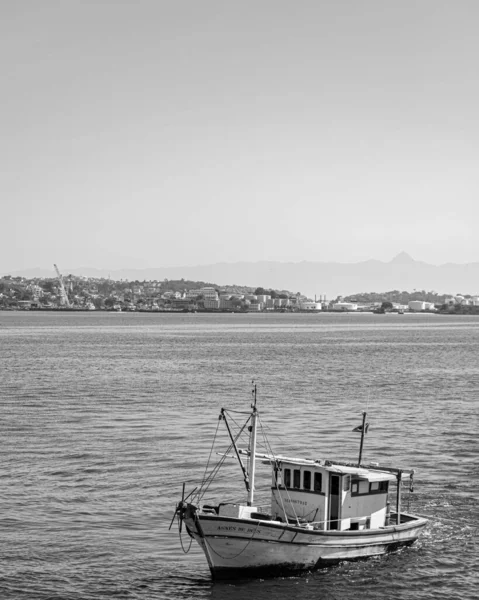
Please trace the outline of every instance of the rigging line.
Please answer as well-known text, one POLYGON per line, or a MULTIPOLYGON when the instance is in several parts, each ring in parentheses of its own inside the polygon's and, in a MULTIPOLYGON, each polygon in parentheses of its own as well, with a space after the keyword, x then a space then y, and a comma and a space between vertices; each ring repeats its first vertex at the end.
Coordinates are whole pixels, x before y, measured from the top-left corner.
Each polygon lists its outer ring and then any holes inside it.
POLYGON ((276 431, 274 431, 270 425, 263 425, 264 430, 269 432, 270 437, 277 441, 282 446, 287 445, 287 444, 285 436, 286 435, 280 434, 276 431))
POLYGON ((243 425, 242 427, 234 418, 230 417, 230 421, 239 429, 241 427, 240 434, 245 429, 246 425, 250 422, 251 418, 251 416, 243 425))
POLYGON ((242 426, 235 418, 230 416, 228 412, 228 411, 225 410, 225 417, 227 416, 229 420, 229 422, 233 424, 235 426, 242 431, 245 429, 246 425, 250 422, 251 418, 251 414, 250 416, 242 426))
MULTIPOLYGON (((265 440, 266 446, 269 449, 269 453, 273 456, 273 460, 270 459, 270 464, 275 471, 274 482, 275 488, 278 493, 278 498, 282 509, 284 514, 286 515, 287 510, 284 502, 280 487, 279 488, 277 473, 278 475, 278 462, 266 436, 263 428, 261 428, 262 433, 265 440)), ((291 501, 291 508, 295 515, 297 521, 297 516, 295 512, 294 506, 291 501)), ((289 492, 285 486, 286 493, 289 498, 289 492)))
POLYGON ((276 456, 265 433, 265 429, 262 422, 260 418, 258 418, 259 423, 261 432, 263 437, 265 447, 268 452, 273 456, 275 461, 276 461, 276 456))
MULTIPOLYGON (((208 483, 205 488, 202 494, 198 496, 198 501, 204 497, 216 475, 227 457, 228 456, 224 455, 218 462, 211 472, 207 479, 208 483)), ((233 442, 231 442, 225 454, 227 454, 233 448, 239 437, 241 435, 249 420, 246 422, 238 433, 233 442)))
POLYGON ((202 481, 200 485, 200 490, 201 490, 203 486, 206 479, 206 476, 210 462, 217 436, 219 428, 220 420, 218 418, 217 425, 212 443, 209 456, 205 467, 205 471, 204 472, 202 481))
MULTIPOLYGON (((239 423, 236 422, 234 418, 230 418, 230 420, 239 430, 240 426, 241 428, 235 439, 235 443, 239 440, 241 435, 244 431, 249 422, 250 422, 251 418, 250 418, 244 423, 242 427, 241 427, 239 423)), ((244 444, 248 445, 249 443, 249 436, 245 435, 244 439, 241 439, 241 443, 244 444)))
MULTIPOLYGON (((223 455, 212 469, 206 478, 204 484, 204 488, 202 486, 198 494, 198 502, 202 499, 208 490, 212 482, 225 461, 227 455, 223 455)), ((230 444, 230 445, 226 451, 226 453, 230 452, 234 444, 230 444)))
MULTIPOLYGON (((211 483, 224 462, 226 458, 226 455, 223 455, 218 461, 212 469, 208 476, 204 478, 204 481, 197 495, 198 497, 199 502, 204 496, 208 490, 211 483)), ((229 447, 227 449, 225 454, 229 453, 234 444, 230 443, 229 447)))
MULTIPOLYGON (((240 430, 237 434, 234 440, 234 443, 236 443, 239 439, 242 434, 243 434, 246 427, 250 421, 250 419, 248 419, 243 425, 240 430)), ((240 425, 234 421, 234 419, 232 419, 233 422, 239 429, 240 425)), ((247 440, 250 438, 246 437, 247 440)))
MULTIPOLYGON (((277 465, 279 461, 277 460, 274 452, 265 433, 265 429, 261 420, 262 419, 258 419, 260 427, 261 432, 266 446, 272 456, 273 456, 274 460, 270 460, 270 464, 273 464, 273 462, 277 465)), ((281 494, 281 490, 278 484, 277 476, 275 478, 275 487, 278 493, 279 500, 283 511, 286 516, 287 509, 283 500, 283 494, 281 494)), ((295 518, 298 523, 299 519, 294 507, 293 502, 290 502, 290 507, 293 512, 295 518)), ((284 486, 287 498, 291 501, 291 497, 289 491, 289 489, 284 486)))

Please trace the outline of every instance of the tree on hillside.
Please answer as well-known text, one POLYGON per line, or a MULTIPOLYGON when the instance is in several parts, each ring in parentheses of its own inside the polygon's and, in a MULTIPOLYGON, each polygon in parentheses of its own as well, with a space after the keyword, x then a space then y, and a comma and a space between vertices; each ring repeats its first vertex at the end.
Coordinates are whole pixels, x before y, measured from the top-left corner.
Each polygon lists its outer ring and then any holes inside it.
POLYGON ((41 281, 41 286, 44 291, 50 293, 54 293, 54 281, 52 280, 46 280, 42 282, 41 281))
POLYGON ((92 299, 93 304, 97 310, 99 310, 104 306, 104 302, 102 298, 98 297, 96 297, 92 299))
POLYGON ((232 304, 235 309, 241 308, 243 304, 243 302, 241 299, 237 298, 233 298, 232 300, 232 304))

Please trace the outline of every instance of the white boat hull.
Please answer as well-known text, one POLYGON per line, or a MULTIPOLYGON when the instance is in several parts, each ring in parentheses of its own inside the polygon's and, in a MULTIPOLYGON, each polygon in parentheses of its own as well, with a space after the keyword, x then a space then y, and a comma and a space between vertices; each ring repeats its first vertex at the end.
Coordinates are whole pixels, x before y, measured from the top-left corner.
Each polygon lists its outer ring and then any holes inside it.
POLYGON ((402 515, 401 523, 374 530, 348 531, 327 531, 295 526, 276 521, 265 521, 253 519, 244 519, 198 514, 190 504, 191 510, 187 510, 184 519, 189 533, 198 543, 204 551, 213 577, 217 578, 244 577, 266 575, 283 575, 289 573, 314 570, 346 560, 355 560, 384 554, 403 546, 412 544, 417 538, 421 530, 427 523, 426 519, 409 515, 402 515))

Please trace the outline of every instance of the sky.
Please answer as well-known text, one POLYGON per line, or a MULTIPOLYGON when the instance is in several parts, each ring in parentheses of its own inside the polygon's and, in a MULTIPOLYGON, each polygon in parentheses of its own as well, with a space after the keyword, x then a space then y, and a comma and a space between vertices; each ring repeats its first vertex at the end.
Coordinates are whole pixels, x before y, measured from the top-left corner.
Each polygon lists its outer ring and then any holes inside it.
POLYGON ((479 262, 478 218, 479 152, 478 1, 411 0, 243 0, 24 0, 0 3, 0 127, 0 273, 56 264, 67 269, 85 266, 110 269, 181 266, 243 261, 323 261, 356 262, 373 258, 388 261, 401 251, 431 264, 479 262))

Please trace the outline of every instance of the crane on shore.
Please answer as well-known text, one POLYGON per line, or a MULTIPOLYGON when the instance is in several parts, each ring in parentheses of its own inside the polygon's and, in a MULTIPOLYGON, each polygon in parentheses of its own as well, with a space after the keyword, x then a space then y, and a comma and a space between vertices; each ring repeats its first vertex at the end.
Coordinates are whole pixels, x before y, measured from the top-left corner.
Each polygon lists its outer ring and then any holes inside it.
POLYGON ((60 287, 60 302, 61 306, 71 307, 70 306, 70 304, 65 286, 64 284, 63 277, 60 272, 58 267, 55 263, 54 266, 56 272, 60 287))

